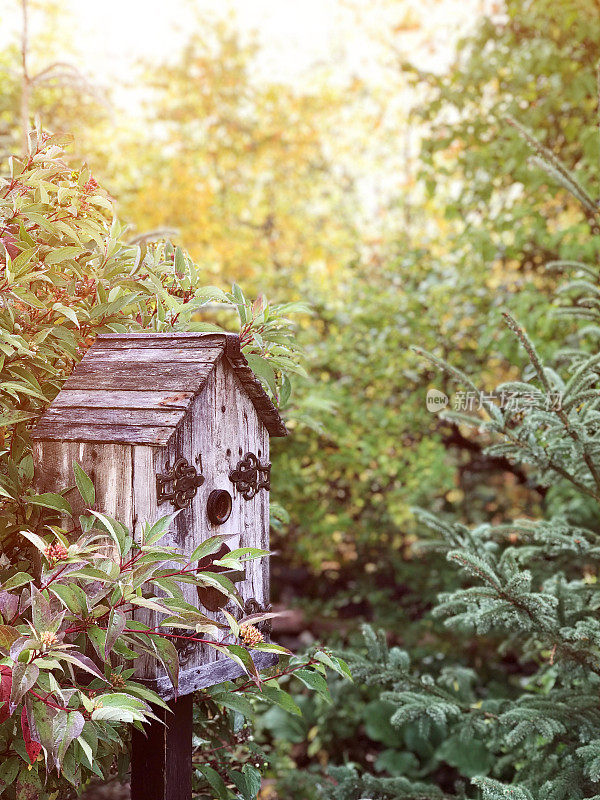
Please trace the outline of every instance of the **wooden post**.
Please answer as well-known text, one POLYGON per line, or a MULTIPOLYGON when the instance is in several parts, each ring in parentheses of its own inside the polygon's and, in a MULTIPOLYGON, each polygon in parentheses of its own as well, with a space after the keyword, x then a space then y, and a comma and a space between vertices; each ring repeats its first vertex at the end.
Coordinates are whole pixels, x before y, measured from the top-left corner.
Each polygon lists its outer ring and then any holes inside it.
POLYGON ((154 709, 161 722, 154 721, 144 726, 145 734, 134 729, 132 737, 131 784, 131 800, 191 800, 192 792, 192 745, 193 693, 168 702, 171 713, 163 709, 154 709))

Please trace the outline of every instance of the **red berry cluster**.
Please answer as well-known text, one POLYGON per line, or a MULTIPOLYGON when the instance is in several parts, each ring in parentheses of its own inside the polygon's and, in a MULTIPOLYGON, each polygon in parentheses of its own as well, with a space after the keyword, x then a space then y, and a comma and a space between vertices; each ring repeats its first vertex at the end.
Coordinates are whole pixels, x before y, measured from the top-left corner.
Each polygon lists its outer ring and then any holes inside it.
POLYGON ((64 560, 68 557, 68 550, 61 542, 57 542, 48 546, 44 552, 47 559, 52 568, 57 562, 64 560))
POLYGON ((76 283, 74 292, 77 297, 82 298, 95 294, 96 290, 97 283, 95 279, 87 277, 84 277, 81 281, 77 281, 76 283))
POLYGON ((99 187, 99 185, 95 178, 91 177, 86 183, 83 188, 83 194, 90 195, 95 193, 99 187))

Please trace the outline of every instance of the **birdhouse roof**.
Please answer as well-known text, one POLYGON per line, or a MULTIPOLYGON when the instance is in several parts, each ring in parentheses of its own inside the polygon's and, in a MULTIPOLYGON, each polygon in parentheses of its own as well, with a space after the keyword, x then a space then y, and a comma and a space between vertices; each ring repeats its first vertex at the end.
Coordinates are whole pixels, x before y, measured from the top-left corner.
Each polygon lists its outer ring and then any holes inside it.
POLYGON ((285 436, 287 431, 279 414, 241 351, 239 335, 226 333, 127 333, 123 334, 100 334, 66 382, 61 391, 39 420, 33 431, 33 439, 108 442, 165 446, 188 411, 193 400, 203 389, 216 364, 223 359, 228 363, 237 378, 240 389, 246 392, 270 436, 285 436))

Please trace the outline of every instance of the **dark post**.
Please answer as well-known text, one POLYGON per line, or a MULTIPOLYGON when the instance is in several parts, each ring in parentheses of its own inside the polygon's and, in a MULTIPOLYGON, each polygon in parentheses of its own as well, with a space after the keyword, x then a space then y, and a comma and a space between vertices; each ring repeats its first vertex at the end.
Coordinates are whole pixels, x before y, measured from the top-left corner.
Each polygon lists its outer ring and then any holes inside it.
POLYGON ((144 726, 145 734, 134 729, 132 739, 131 784, 131 800, 190 800, 192 792, 192 743, 193 693, 168 702, 172 714, 163 709, 155 709, 156 716, 161 719, 144 726))

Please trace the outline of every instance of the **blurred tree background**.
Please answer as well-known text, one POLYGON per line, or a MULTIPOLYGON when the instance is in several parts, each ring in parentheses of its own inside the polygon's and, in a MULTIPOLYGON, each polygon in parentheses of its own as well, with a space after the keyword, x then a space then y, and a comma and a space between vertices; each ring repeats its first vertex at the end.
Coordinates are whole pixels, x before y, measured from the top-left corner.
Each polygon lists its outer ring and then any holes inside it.
MULTIPOLYGON (((425 535, 410 510, 417 505, 469 524, 532 516, 576 502, 562 484, 540 487, 525 469, 484 453, 485 435, 476 439, 427 410, 425 396, 431 386, 451 394, 452 387, 409 349, 414 343, 482 377, 484 390, 516 376, 517 344, 498 322, 500 309, 507 306, 534 333, 544 355, 552 357, 569 327, 546 313, 558 278, 545 265, 556 259, 596 260, 600 241, 592 213, 587 217, 530 160, 530 151, 510 120, 523 124, 589 185, 599 178, 596 67, 600 54, 600 15, 597 0, 510 0, 470 4, 468 32, 452 46, 446 42, 460 3, 412 3, 407 0, 339 1, 378 59, 363 71, 317 64, 293 81, 259 69, 262 44, 227 15, 216 16, 187 3, 185 30, 177 49, 141 56, 133 83, 135 112, 128 113, 118 86, 107 88, 85 73, 73 18, 61 2, 28 1, 29 29, 23 28, 22 3, 13 3, 14 34, 1 49, 0 146, 5 156, 22 148, 24 112, 52 131, 74 133, 73 160, 83 159, 115 198, 132 240, 172 237, 203 267, 207 283, 226 286, 234 280, 276 302, 307 301, 312 311, 298 319, 298 338, 305 351, 308 378, 298 378, 284 406, 292 436, 273 452, 273 499, 281 507, 274 520, 273 601, 296 608, 292 621, 278 632, 282 643, 300 647, 317 639, 334 645, 357 646, 359 625, 365 620, 386 628, 389 643, 410 646, 415 657, 429 664, 457 649, 454 636, 426 615, 437 593, 457 581, 439 556, 422 556, 414 544, 425 535)), ((376 690, 339 685, 333 706, 299 695, 306 716, 300 721, 272 708, 259 721, 258 734, 273 749, 272 797, 318 797, 313 778, 330 764, 347 760, 384 775, 402 774, 409 767, 376 690), (286 780, 289 770, 306 767, 305 779, 286 780)), ((457 756, 407 733, 401 745, 418 754, 420 768, 447 788, 455 777, 457 756)), ((515 669, 513 653, 473 638, 466 653, 489 671, 515 669)), ((214 319, 210 308, 198 313, 198 321, 214 319)))

